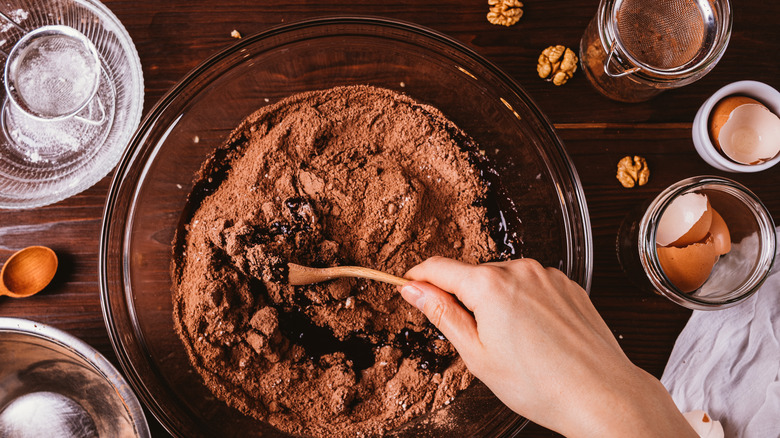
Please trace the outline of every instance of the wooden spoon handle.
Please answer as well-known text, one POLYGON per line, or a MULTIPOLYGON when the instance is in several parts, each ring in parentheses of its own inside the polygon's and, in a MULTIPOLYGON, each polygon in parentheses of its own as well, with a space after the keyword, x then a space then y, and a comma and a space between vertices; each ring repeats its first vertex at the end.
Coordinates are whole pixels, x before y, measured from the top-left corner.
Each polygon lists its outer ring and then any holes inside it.
POLYGON ((292 263, 288 263, 289 270, 288 281, 290 285, 303 285, 316 283, 336 278, 349 277, 353 277, 369 279, 388 283, 399 286, 403 286, 412 281, 379 271, 367 268, 354 266, 344 266, 324 268, 315 268, 303 266, 292 263))

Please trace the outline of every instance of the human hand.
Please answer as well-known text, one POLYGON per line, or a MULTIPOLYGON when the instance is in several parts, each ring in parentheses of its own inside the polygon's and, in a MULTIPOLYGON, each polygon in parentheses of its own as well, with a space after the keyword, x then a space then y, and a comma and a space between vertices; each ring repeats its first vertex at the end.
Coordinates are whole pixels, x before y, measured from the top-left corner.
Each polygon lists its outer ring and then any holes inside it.
POLYGON ((618 437, 696 436, 660 382, 631 363, 594 307, 585 291, 561 272, 528 259, 478 265, 471 265, 446 258, 434 257, 411 269, 405 276, 414 281, 401 289, 402 296, 426 315, 453 344, 472 373, 490 388, 508 407, 535 422, 570 437, 618 437))

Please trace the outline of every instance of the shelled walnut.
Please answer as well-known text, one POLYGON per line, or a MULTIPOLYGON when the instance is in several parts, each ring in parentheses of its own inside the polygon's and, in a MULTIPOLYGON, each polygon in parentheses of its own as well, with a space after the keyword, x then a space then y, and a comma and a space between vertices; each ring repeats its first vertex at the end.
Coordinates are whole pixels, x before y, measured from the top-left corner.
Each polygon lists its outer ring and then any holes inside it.
POLYGON ((540 78, 546 79, 553 82, 557 86, 565 84, 574 74, 577 68, 578 59, 572 50, 562 45, 555 45, 547 48, 541 53, 538 59, 537 71, 540 78))
POLYGON ((487 17, 488 21, 492 24, 506 26, 510 26, 516 24, 523 15, 523 3, 518 0, 487 0, 490 7, 487 17))
POLYGON ((646 184, 649 179, 650 172, 646 162, 645 158, 638 156, 626 156, 620 160, 617 166, 617 178, 624 187, 631 188, 637 185, 641 186, 646 184))

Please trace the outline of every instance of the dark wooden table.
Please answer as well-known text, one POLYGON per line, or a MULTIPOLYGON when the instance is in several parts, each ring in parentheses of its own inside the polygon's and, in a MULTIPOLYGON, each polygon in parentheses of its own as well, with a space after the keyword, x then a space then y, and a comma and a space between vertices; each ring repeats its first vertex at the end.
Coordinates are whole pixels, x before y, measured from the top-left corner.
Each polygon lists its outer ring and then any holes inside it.
MULTIPOLYGON (((335 2, 289 0, 285 2, 226 0, 104 0, 126 26, 139 52, 145 80, 145 111, 204 58, 234 43, 230 32, 235 29, 246 35, 305 18, 347 14, 384 16, 415 22, 450 35, 486 57, 518 81, 554 124, 576 166, 583 184, 592 221, 595 261, 591 298, 632 361, 660 378, 678 332, 683 328, 691 312, 659 297, 635 289, 622 272, 615 256, 616 231, 627 212, 671 184, 686 177, 703 174, 730 176, 749 187, 763 200, 777 222, 780 217, 780 166, 757 174, 727 174, 712 169, 696 154, 691 138, 691 123, 699 106, 709 95, 727 83, 743 79, 759 80, 780 89, 780 35, 776 22, 780 15, 780 3, 733 0, 733 31, 727 53, 711 73, 694 84, 662 94, 648 103, 628 104, 613 102, 595 92, 580 71, 562 88, 540 80, 536 74, 536 59, 543 48, 559 43, 576 49, 585 27, 596 12, 599 0, 526 1, 525 14, 517 25, 505 29, 486 22, 487 0, 379 1, 354 0, 335 2), (645 155, 653 173, 647 186, 631 190, 623 189, 615 178, 616 163, 622 156, 636 154, 645 155)), ((0 261, 4 261, 16 250, 31 245, 49 245, 61 256, 61 266, 54 282, 41 294, 21 301, 0 297, 0 315, 33 319, 66 331, 92 345, 116 364, 101 313, 98 283, 98 241, 105 198, 111 179, 109 175, 89 190, 53 205, 29 210, 0 210, 0 261)), ((521 436, 537 437, 557 435, 536 425, 529 425, 521 436)), ((163 428, 149 415, 153 436, 167 436, 163 428)))

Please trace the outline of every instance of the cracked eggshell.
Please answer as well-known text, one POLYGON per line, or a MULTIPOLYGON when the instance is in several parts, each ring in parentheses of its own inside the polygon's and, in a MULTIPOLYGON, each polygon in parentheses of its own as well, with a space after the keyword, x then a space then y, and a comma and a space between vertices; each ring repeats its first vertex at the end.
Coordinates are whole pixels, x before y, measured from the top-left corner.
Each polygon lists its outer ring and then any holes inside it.
POLYGON ((701 438, 724 438, 724 431, 720 422, 712 419, 707 413, 701 410, 695 410, 682 414, 685 418, 699 436, 701 438))
POLYGON ((714 143, 720 150, 719 137, 720 131, 723 126, 728 120, 734 110, 738 107, 747 104, 757 104, 762 105, 757 100, 744 96, 729 96, 721 100, 712 108, 710 118, 710 132, 714 143))
POLYGON ((664 212, 660 219, 656 232, 656 243, 664 247, 672 245, 680 247, 689 245, 703 240, 709 232, 712 220, 712 209, 706 195, 695 193, 688 193, 675 198, 664 212))
POLYGON ((709 277, 716 262, 720 255, 716 249, 712 236, 708 235, 704 241, 681 247, 669 247, 657 246, 658 260, 664 273, 675 286, 683 292, 688 293, 695 291, 704 284, 709 277))
POLYGON ((780 118, 765 106, 754 99, 742 96, 731 96, 722 100, 713 108, 710 123, 710 131, 713 142, 724 155, 738 163, 745 164, 757 164, 771 159, 780 153, 780 118))
POLYGON ((724 255, 730 251, 731 247, 731 239, 730 232, 727 225, 722 217, 716 210, 712 209, 712 223, 709 232, 712 237, 714 243, 715 249, 719 255, 724 255))

